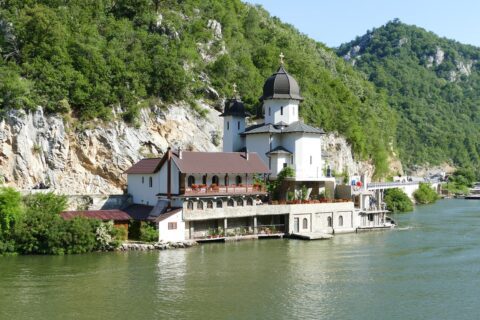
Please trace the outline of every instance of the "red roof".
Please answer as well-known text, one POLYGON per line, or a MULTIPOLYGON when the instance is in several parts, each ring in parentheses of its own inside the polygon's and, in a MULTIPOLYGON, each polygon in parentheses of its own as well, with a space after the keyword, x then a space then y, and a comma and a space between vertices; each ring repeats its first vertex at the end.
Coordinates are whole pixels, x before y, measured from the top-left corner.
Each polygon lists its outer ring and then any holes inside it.
MULTIPOLYGON (((172 153, 172 159, 182 173, 247 173, 251 174, 256 173, 269 173, 270 171, 260 158, 257 153, 248 153, 248 161, 244 152, 197 152, 183 151, 181 160, 178 156, 178 153, 172 153)), ((167 155, 162 158, 144 159, 139 161, 125 172, 128 174, 153 174, 160 170, 161 166, 165 163, 167 155)))
POLYGON ((127 221, 132 219, 126 212, 119 210, 89 210, 87 211, 65 211, 61 213, 61 217, 66 220, 72 219, 78 216, 86 217, 87 218, 98 219, 104 221, 112 220, 117 221, 127 221))
POLYGON ((182 211, 184 209, 180 208, 172 208, 171 210, 159 215, 158 217, 153 220, 158 223, 182 211))
POLYGON ((143 159, 138 162, 128 169, 125 173, 130 174, 152 174, 156 172, 160 169, 160 164, 162 160, 162 158, 149 158, 147 159, 143 159))

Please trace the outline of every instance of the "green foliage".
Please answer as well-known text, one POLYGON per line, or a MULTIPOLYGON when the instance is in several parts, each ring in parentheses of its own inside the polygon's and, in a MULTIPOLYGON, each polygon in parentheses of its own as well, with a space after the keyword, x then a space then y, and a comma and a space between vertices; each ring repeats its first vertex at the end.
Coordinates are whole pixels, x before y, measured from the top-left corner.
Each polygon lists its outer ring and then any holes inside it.
POLYGON ((69 221, 64 221, 64 225, 65 230, 63 247, 65 251, 65 253, 74 254, 90 252, 96 249, 97 243, 95 233, 97 228, 100 224, 98 220, 83 218, 85 217, 77 217, 69 221))
POLYGON ((399 154, 403 164, 407 167, 417 164, 437 165, 447 162, 456 166, 480 168, 480 118, 479 114, 480 86, 480 49, 443 38, 417 27, 406 25, 396 19, 339 48, 338 54, 342 56, 348 55, 357 45, 360 50, 350 57, 355 59, 355 68, 365 73, 376 86, 387 93, 388 102, 398 114, 398 128, 396 132, 399 154), (470 66, 466 73, 461 65, 470 66))
POLYGON ((142 223, 140 231, 140 240, 146 242, 157 242, 159 237, 159 235, 157 229, 152 225, 148 223, 142 223))
POLYGON ((269 180, 267 183, 267 189, 272 198, 276 200, 280 198, 280 194, 283 183, 285 179, 291 177, 291 178, 295 177, 295 172, 293 168, 289 166, 285 166, 278 174, 276 180, 269 180))
POLYGON ((300 193, 301 200, 307 200, 308 190, 307 186, 306 185, 302 185, 301 188, 300 192, 301 194, 300 193))
MULTIPOLYGON (((16 191, 12 188, 6 187, 2 187, 0 190, 0 240, 6 239, 10 236, 10 232, 13 228, 20 218, 23 212, 23 208, 21 202, 21 197, 20 193, 16 191)), ((1 248, 0 251, 1 254, 1 248)))
MULTIPOLYGON (((208 86, 212 86, 223 96, 232 95, 232 83, 236 82, 243 100, 254 115, 262 108, 258 100, 264 80, 279 67, 279 52, 284 51, 286 68, 300 83, 305 100, 300 111, 305 121, 316 126, 345 135, 359 158, 375 160, 377 177, 388 173, 388 157, 394 147, 397 117, 387 104, 386 94, 377 92, 373 85, 325 46, 308 38, 289 25, 270 15, 259 6, 246 5, 239 0, 226 1, 210 0, 131 0, 86 2, 82 0, 64 1, 8 1, 0 10, 0 20, 6 22, 0 26, 0 78, 5 81, 0 82, 0 109, 15 108, 29 108, 41 104, 48 112, 67 113, 71 111, 82 119, 102 118, 108 120, 112 115, 112 106, 122 106, 124 120, 133 124, 138 114, 139 102, 155 97, 167 102, 181 100, 191 101, 203 96, 208 86), (219 38, 207 24, 210 19, 221 23, 223 34, 219 38)), ((202 111, 192 106, 200 115, 204 115, 202 111)))
POLYGON ((98 226, 95 231, 96 245, 96 249, 104 251, 110 250, 120 245, 120 241, 115 238, 117 232, 114 226, 113 220, 106 222, 101 222, 98 226))
POLYGON ((413 204, 409 197, 401 189, 396 188, 392 189, 386 189, 385 194, 384 200, 387 206, 387 209, 394 212, 407 212, 413 210, 413 204))
POLYGON ((452 175, 448 177, 448 182, 442 186, 443 188, 454 194, 467 194, 475 181, 478 179, 474 172, 471 168, 461 168, 456 170, 452 175))
POLYGON ((430 204, 436 202, 439 198, 438 194, 431 188, 430 184, 426 183, 420 183, 419 188, 419 189, 415 191, 413 195, 415 199, 416 202, 420 204, 430 204))

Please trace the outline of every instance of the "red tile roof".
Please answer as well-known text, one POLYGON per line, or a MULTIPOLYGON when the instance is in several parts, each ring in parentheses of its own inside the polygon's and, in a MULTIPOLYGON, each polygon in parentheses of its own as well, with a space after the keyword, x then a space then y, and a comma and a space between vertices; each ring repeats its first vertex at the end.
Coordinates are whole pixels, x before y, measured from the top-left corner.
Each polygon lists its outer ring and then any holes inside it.
POLYGON ((191 152, 183 151, 181 160, 176 153, 171 156, 181 172, 184 173, 251 173, 269 173, 269 169, 260 158, 257 153, 248 153, 248 160, 245 158, 245 153, 237 152, 191 152))
MULTIPOLYGON (((181 160, 178 156, 178 153, 172 153, 172 159, 182 173, 247 173, 251 174, 256 173, 269 173, 270 171, 260 158, 257 153, 248 153, 248 161, 244 152, 197 152, 183 151, 181 160)), ((131 174, 152 174, 157 172, 166 160, 166 154, 163 158, 145 159, 141 160, 131 167, 124 173, 131 174)))
POLYGON ((171 210, 164 213, 155 218, 154 221, 158 223, 170 217, 183 210, 182 208, 172 208, 171 210))
POLYGON ((65 211, 61 213, 61 217, 66 220, 72 219, 78 216, 86 217, 87 218, 98 219, 104 221, 112 220, 117 221, 127 221, 132 219, 126 212, 119 210, 89 210, 87 211, 65 211))
POLYGON ((125 173, 130 174, 152 174, 156 172, 160 169, 160 164, 162 160, 162 158, 149 158, 147 159, 143 159, 136 163, 126 171, 125 172, 125 173))

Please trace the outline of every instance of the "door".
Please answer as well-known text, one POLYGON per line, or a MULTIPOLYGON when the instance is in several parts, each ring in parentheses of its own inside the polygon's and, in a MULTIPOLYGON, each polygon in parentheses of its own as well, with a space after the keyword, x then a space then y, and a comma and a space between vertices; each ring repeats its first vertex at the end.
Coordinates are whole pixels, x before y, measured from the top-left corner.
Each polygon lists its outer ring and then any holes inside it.
POLYGON ((294 218, 294 233, 299 233, 299 218, 294 218))

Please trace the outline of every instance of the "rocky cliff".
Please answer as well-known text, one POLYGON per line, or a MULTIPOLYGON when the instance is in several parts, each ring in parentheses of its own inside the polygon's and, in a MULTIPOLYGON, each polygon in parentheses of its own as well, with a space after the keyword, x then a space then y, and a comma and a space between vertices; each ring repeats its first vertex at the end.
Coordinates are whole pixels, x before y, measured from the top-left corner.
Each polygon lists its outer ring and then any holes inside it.
MULTIPOLYGON (((209 111, 205 116, 201 116, 186 105, 180 103, 163 107, 154 106, 150 109, 142 109, 139 121, 135 126, 127 125, 123 121, 101 122, 90 122, 80 128, 75 120, 67 120, 55 115, 46 115, 40 107, 35 112, 10 111, 0 123, 0 177, 6 185, 13 186, 21 190, 27 191, 43 183, 57 192, 70 195, 79 194, 116 194, 124 192, 126 176, 122 173, 140 158, 162 156, 168 147, 202 151, 220 151, 223 124, 218 111, 200 101, 200 107, 209 111)), ((365 172, 374 173, 373 164, 355 160, 350 146, 343 137, 332 133, 325 136, 323 148, 326 163, 337 172, 347 171, 351 175, 365 172)))
POLYGON ((200 107, 208 110, 207 116, 200 116, 188 106, 180 104, 171 105, 163 108, 156 106, 149 109, 143 109, 138 123, 133 127, 121 121, 90 123, 82 128, 77 127, 75 119, 68 121, 54 115, 45 115, 40 107, 34 112, 10 111, 0 123, 0 176, 4 183, 22 190, 29 190, 42 183, 58 192, 66 194, 108 194, 121 193, 125 186, 125 176, 123 172, 141 158, 161 156, 169 146, 202 151, 216 151, 221 145, 221 120, 219 112, 200 102, 200 107))

